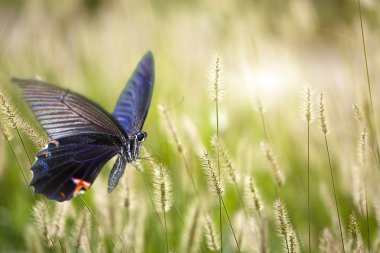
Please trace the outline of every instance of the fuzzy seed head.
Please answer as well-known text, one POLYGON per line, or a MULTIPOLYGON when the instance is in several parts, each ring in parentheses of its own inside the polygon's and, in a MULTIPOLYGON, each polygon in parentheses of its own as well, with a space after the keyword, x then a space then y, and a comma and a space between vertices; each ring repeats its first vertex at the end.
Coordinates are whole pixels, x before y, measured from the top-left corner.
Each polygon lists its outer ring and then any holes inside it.
POLYGON ((255 183, 253 177, 248 177, 246 180, 245 194, 245 198, 249 209, 252 211, 257 211, 259 215, 260 216, 261 216, 261 212, 263 208, 261 198, 255 183))
POLYGON ((360 229, 358 223, 355 212, 352 212, 349 218, 348 233, 348 238, 349 246, 352 252, 364 252, 364 246, 363 241, 361 235, 360 229))
POLYGON ((201 164, 207 180, 210 191, 215 193, 219 196, 223 196, 224 189, 223 184, 221 178, 218 177, 217 171, 214 159, 206 150, 203 150, 201 154, 200 155, 201 164))
POLYGON ((320 125, 322 132, 322 133, 326 135, 328 133, 328 129, 327 124, 326 115, 324 101, 324 97, 323 93, 320 94, 319 109, 319 115, 320 125))
POLYGON ((159 166, 154 169, 153 174, 153 186, 154 188, 153 192, 154 198, 155 208, 157 212, 166 212, 170 211, 172 204, 172 186, 170 177, 166 168, 162 166, 159 166))
POLYGON ((174 144, 178 151, 180 153, 184 152, 182 143, 179 137, 175 125, 174 127, 173 119, 169 110, 165 104, 161 103, 158 106, 160 112, 162 117, 164 128, 167 132, 169 136, 171 136, 172 143, 174 144))
POLYGON ((211 142, 214 149, 217 154, 219 150, 219 153, 223 160, 225 166, 227 167, 230 178, 233 183, 238 184, 238 181, 234 164, 233 163, 231 157, 222 140, 215 135, 214 135, 211 142))
POLYGON ((220 240, 219 240, 216 232, 215 225, 210 216, 208 215, 206 215, 204 221, 205 237, 206 235, 207 246, 210 251, 219 251, 220 249, 220 240))
POLYGON ((40 134, 26 121, 21 117, 18 114, 16 109, 9 98, 8 95, 3 92, 0 91, 0 100, 1 112, 2 112, 12 128, 23 132, 36 144, 40 147, 44 146, 46 142, 46 138, 44 137, 40 134))
POLYGON ((364 119, 363 114, 360 108, 357 104, 354 104, 353 107, 355 120, 356 118, 360 123, 364 123, 364 119))
POLYGON ((0 140, 10 140, 11 138, 11 136, 7 128, 0 122, 0 140))
POLYGON ((326 229, 323 229, 322 234, 319 241, 319 251, 322 253, 340 252, 340 246, 336 239, 329 229, 328 228, 324 228, 326 229))
POLYGON ((211 87, 210 92, 210 96, 212 100, 214 103, 218 103, 222 100, 223 94, 223 89, 221 86, 221 65, 222 59, 221 61, 221 56, 218 54, 216 58, 214 69, 212 77, 211 87))
POLYGON ((285 251, 292 252, 299 252, 299 247, 297 237, 289 218, 288 213, 285 206, 282 202, 282 201, 278 199, 278 200, 275 201, 274 206, 275 217, 277 228, 277 230, 280 236, 283 240, 283 246, 285 250, 285 251))
POLYGON ((303 110, 304 119, 309 123, 311 123, 312 122, 314 117, 313 113, 312 102, 313 91, 308 87, 306 87, 304 93, 303 110))
POLYGON ((34 221, 37 231, 39 231, 41 235, 45 245, 49 245, 51 246, 50 234, 50 230, 48 224, 49 224, 49 220, 48 214, 43 202, 39 200, 39 203, 38 201, 34 207, 33 205, 33 212, 32 210, 34 221))
POLYGON ((278 164, 275 156, 271 148, 268 143, 264 142, 261 142, 261 147, 265 156, 270 164, 274 174, 275 180, 278 186, 282 186, 284 183, 284 177, 282 173, 282 170, 278 164))
POLYGON ((202 223, 201 218, 202 216, 199 204, 193 204, 189 206, 191 207, 186 215, 185 225, 184 228, 184 232, 181 239, 181 252, 185 252, 192 253, 199 252, 200 235, 201 233, 202 223))
POLYGON ((11 102, 8 96, 5 92, 1 91, 0 92, 0 99, 1 111, 5 116, 10 124, 12 128, 16 129, 17 127, 17 122, 15 121, 18 121, 17 116, 17 112, 15 108, 11 102))

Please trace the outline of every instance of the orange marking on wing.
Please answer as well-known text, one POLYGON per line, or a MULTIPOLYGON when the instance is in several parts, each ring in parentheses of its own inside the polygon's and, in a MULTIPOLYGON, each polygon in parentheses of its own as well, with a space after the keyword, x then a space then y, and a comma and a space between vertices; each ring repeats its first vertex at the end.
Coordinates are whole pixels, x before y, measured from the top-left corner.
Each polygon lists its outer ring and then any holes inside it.
POLYGON ((66 196, 64 192, 60 192, 60 196, 64 199, 66 196))
POLYGON ((49 154, 47 153, 42 153, 38 155, 38 158, 42 157, 46 157, 45 158, 49 156, 49 154))
POLYGON ((58 147, 59 144, 58 141, 54 140, 52 140, 48 143, 54 145, 56 147, 58 147))
POLYGON ((77 178, 72 178, 73 181, 76 185, 76 187, 73 194, 75 196, 82 193, 83 190, 86 191, 90 188, 91 184, 90 182, 77 178))

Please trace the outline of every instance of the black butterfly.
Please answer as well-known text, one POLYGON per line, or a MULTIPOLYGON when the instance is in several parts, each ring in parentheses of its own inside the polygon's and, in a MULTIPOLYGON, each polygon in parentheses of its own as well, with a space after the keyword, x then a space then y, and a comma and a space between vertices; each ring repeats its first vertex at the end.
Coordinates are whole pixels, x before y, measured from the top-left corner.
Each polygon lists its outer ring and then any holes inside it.
POLYGON ((112 115, 95 103, 76 93, 56 87, 50 84, 34 80, 11 79, 22 89, 23 96, 48 136, 52 139, 45 148, 36 154, 37 161, 32 165, 33 178, 30 184, 34 187, 36 193, 45 195, 47 198, 59 201, 66 201, 80 193, 84 193, 93 183, 105 163, 116 155, 119 155, 110 173, 108 183, 108 191, 111 192, 115 188, 124 172, 126 165, 138 158, 141 146, 147 135, 142 129, 145 120, 149 109, 154 83, 154 60, 151 52, 147 52, 139 63, 120 96, 112 115))

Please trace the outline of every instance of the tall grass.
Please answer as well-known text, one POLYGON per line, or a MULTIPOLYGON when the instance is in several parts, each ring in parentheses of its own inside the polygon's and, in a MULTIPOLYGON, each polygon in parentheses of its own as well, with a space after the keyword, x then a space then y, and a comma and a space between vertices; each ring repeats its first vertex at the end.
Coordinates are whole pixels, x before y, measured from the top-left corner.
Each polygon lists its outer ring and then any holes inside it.
POLYGON ((206 1, 171 2, 164 6, 155 1, 92 1, 69 1, 57 6, 46 1, 5 1, 0 4, 0 87, 9 94, 1 97, 0 145, 4 147, 0 160, 0 190, 4 193, 0 199, 0 251, 59 252, 255 252, 378 252, 380 229, 374 224, 379 215, 377 186, 380 179, 376 113, 380 109, 376 99, 378 78, 374 70, 379 68, 377 42, 380 33, 376 11, 377 3, 369 1, 348 2, 338 7, 332 0, 321 5, 315 1, 221 2, 216 5, 206 1), (152 104, 143 129, 148 135, 140 159, 129 165, 119 186, 110 196, 106 191, 106 181, 113 159, 106 165, 89 191, 62 205, 35 194, 29 186, 34 153, 48 142, 16 90, 9 81, 12 76, 34 78, 39 75, 45 80, 80 93, 98 103, 110 113, 120 92, 139 58, 148 48, 153 51, 156 61, 156 79, 152 104), (303 95, 306 101, 302 114, 304 124, 299 121, 298 94, 306 80, 317 90, 323 90, 328 103, 329 119, 328 123, 325 105, 319 105, 322 136, 313 126, 313 107, 319 106, 310 89, 303 95), (200 147, 204 147, 212 162, 212 169, 205 169, 198 157, 200 147), (252 113, 252 98, 257 98, 257 115, 252 113), (216 50, 223 52, 215 58, 209 56, 216 50), (357 104, 353 119, 351 106, 357 104), (208 62, 215 62, 210 72, 208 62))

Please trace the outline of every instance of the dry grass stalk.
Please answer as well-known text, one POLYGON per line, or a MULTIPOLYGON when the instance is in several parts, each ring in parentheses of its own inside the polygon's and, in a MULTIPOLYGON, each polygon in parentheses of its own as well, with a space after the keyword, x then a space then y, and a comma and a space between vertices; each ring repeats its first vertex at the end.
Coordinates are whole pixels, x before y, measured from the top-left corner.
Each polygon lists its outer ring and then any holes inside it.
POLYGON ((314 116, 313 106, 312 102, 313 92, 309 87, 306 87, 304 91, 304 97, 302 113, 304 120, 305 120, 309 123, 313 122, 314 116))
POLYGON ((210 97, 214 103, 218 103, 222 100, 223 96, 223 89, 221 85, 222 69, 221 70, 222 60, 220 54, 218 54, 216 58, 215 63, 213 67, 213 73, 211 77, 210 93, 210 97))
POLYGON ((216 135, 214 135, 211 142, 216 152, 219 150, 219 152, 223 160, 226 167, 227 167, 228 171, 231 181, 237 185, 238 183, 238 181, 235 168, 229 153, 221 139, 218 139, 216 135))
POLYGON ((261 218, 261 212, 263 208, 261 198, 253 178, 252 176, 251 176, 246 179, 245 194, 245 196, 246 202, 250 211, 256 211, 259 215, 261 218))
POLYGON ((16 108, 11 102, 8 96, 4 92, 0 92, 0 102, 2 113, 3 113, 13 129, 24 132, 32 141, 40 147, 44 146, 46 142, 46 138, 43 136, 31 126, 28 122, 18 115, 16 108))
POLYGON ((73 235, 73 243, 75 251, 76 252, 78 252, 80 248, 81 249, 82 249, 84 253, 91 252, 89 240, 88 235, 89 229, 89 221, 88 214, 86 210, 83 210, 78 221, 75 229, 73 235))
POLYGON ((166 212, 170 211, 172 204, 172 186, 170 177, 166 168, 162 166, 159 166, 154 169, 153 174, 153 185, 154 189, 153 192, 154 198, 155 208, 157 212, 166 212))
POLYGON ((299 247, 295 231, 294 230, 289 218, 288 213, 285 206, 282 202, 282 201, 278 199, 274 202, 275 210, 274 208, 277 228, 279 234, 283 241, 284 252, 285 251, 289 252, 287 253, 299 252, 299 247))
POLYGON ((192 204, 190 209, 187 215, 186 214, 186 219, 184 229, 182 234, 181 247, 181 251, 179 252, 188 253, 192 253, 199 252, 200 235, 201 229, 201 213, 200 208, 198 204, 192 204))
POLYGON ((319 107, 319 115, 320 127, 323 134, 326 135, 328 133, 328 129, 326 115, 326 111, 324 101, 324 97, 323 93, 320 94, 319 107))
POLYGON ((49 226, 50 222, 46 208, 44 208, 44 204, 42 201, 38 201, 33 207, 33 211, 32 212, 37 231, 39 231, 42 237, 44 244, 45 245, 49 245, 49 247, 53 247, 53 243, 51 239, 51 234, 49 226))
POLYGON ((350 251, 360 253, 365 252, 364 245, 358 223, 355 212, 352 212, 349 218, 348 231, 348 243, 350 251))
POLYGON ((277 162, 276 158, 271 148, 268 143, 264 142, 261 142, 261 145, 263 152, 267 159, 270 164, 274 174, 276 184, 280 187, 283 186, 284 182, 284 177, 281 169, 277 162))
POLYGON ((218 177, 217 171, 214 159, 206 150, 202 150, 204 151, 200 154, 201 163, 203 168, 204 173, 205 173, 208 184, 210 191, 215 193, 219 196, 223 196, 224 188, 222 180, 218 177))
POLYGON ((220 245, 219 243, 220 241, 218 237, 216 232, 215 225, 210 216, 207 214, 204 219, 204 225, 206 240, 208 249, 211 251, 219 251, 220 249, 220 245))
POLYGON ((183 146, 178 134, 178 133, 174 124, 174 122, 170 112, 166 105, 162 103, 161 102, 158 106, 159 110, 160 111, 165 125, 164 129, 167 131, 169 136, 171 136, 172 141, 177 149, 178 152, 180 153, 184 152, 183 146))
POLYGON ((329 253, 334 252, 339 253, 341 252, 339 243, 328 228, 324 228, 326 229, 323 229, 322 234, 319 241, 319 252, 324 253, 329 253))

